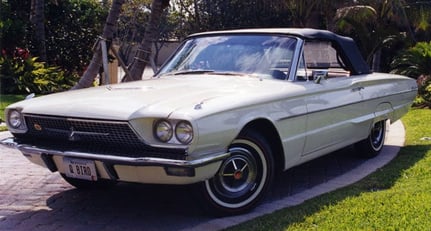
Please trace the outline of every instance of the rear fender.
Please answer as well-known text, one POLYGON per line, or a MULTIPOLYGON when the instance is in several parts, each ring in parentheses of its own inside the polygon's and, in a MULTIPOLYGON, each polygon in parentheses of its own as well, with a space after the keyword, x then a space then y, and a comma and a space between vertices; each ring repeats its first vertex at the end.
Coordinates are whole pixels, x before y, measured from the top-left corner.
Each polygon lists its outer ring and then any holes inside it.
POLYGON ((392 120, 394 110, 392 106, 389 102, 385 102, 378 105, 374 114, 375 115, 374 118, 373 124, 383 120, 392 120))

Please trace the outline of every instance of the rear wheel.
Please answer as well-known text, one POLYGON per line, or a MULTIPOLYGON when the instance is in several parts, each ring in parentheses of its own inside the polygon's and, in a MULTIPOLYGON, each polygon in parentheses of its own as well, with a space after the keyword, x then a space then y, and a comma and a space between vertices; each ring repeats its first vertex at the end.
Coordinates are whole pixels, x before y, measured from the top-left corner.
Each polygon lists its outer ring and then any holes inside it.
POLYGON ((376 123, 375 123, 371 129, 369 136, 365 139, 355 144, 355 146, 358 150, 358 154, 363 157, 370 158, 377 156, 383 148, 385 139, 386 131, 386 121, 383 120, 376 123))
POLYGON ((272 182, 274 171, 274 165, 271 150, 265 139, 259 134, 253 131, 246 133, 242 136, 234 140, 228 150, 232 154, 222 164, 216 175, 212 178, 201 183, 201 187, 207 207, 213 214, 220 215, 231 215, 243 213, 255 207, 258 202, 263 198, 272 182))

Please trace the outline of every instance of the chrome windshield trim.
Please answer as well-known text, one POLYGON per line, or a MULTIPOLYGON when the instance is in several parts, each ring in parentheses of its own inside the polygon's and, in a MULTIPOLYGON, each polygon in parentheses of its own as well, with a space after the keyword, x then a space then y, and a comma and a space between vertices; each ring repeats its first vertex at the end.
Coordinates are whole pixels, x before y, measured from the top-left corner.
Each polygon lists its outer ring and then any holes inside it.
POLYGON ((303 39, 297 38, 297 42, 291 63, 290 67, 288 80, 291 81, 295 81, 296 79, 296 77, 298 66, 300 62, 300 58, 302 58, 303 51, 304 41, 303 39))
POLYGON ((17 149, 25 155, 40 155, 44 154, 58 156, 63 156, 96 160, 104 162, 108 162, 112 164, 119 164, 139 166, 166 166, 189 167, 198 167, 206 165, 215 162, 220 161, 230 156, 230 153, 223 152, 221 153, 216 153, 210 156, 206 156, 202 158, 193 160, 180 160, 159 158, 149 157, 141 157, 137 158, 108 155, 103 155, 95 153, 87 153, 71 151, 64 151, 50 150, 24 144, 20 144, 12 137, 0 140, 0 144, 12 148, 17 149))

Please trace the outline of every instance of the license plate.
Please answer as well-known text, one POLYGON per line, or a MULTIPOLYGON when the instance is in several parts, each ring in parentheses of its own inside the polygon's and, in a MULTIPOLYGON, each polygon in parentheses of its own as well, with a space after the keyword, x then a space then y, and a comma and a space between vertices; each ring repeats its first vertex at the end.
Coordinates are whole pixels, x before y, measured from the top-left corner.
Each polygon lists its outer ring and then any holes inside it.
POLYGON ((65 157, 64 159, 63 157, 63 162, 65 169, 65 175, 72 178, 84 179, 85 180, 96 181, 97 179, 97 175, 95 166, 94 161, 82 159, 69 158, 65 157))

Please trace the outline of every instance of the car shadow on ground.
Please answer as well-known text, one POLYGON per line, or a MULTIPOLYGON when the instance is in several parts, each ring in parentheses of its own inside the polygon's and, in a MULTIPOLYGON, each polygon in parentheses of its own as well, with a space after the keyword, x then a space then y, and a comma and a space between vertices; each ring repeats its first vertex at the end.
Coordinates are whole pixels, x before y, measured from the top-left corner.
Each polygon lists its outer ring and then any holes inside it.
POLYGON ((276 200, 292 195, 300 193, 305 190, 310 189, 316 186, 329 181, 330 180, 340 176, 361 165, 368 160, 358 156, 355 149, 351 146, 350 146, 314 160, 292 168, 284 172, 278 177, 276 177, 275 186, 271 193, 271 200, 276 200))
MULTIPOLYGON (((53 194, 46 202, 47 207, 34 211, 30 211, 8 216, 0 223, 0 229, 27 230, 72 230, 145 230, 183 230, 192 229, 214 219, 202 210, 191 187, 183 186, 145 185, 120 183, 115 188, 104 190, 79 190, 71 187, 67 190, 53 194)), ((277 177, 271 190, 262 204, 269 203, 303 192, 340 176, 361 165, 368 160, 355 156, 353 148, 349 147, 320 158, 290 169, 277 177)), ((412 165, 421 158, 420 154, 417 158, 411 158, 399 168, 400 172, 412 165)), ((331 202, 323 202, 322 206, 331 202)))

